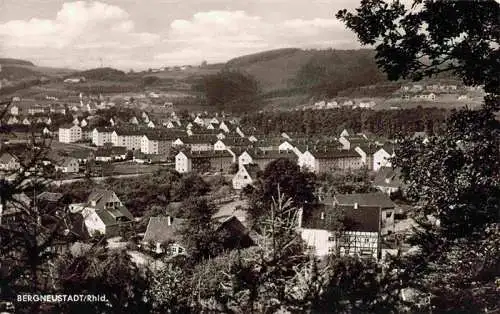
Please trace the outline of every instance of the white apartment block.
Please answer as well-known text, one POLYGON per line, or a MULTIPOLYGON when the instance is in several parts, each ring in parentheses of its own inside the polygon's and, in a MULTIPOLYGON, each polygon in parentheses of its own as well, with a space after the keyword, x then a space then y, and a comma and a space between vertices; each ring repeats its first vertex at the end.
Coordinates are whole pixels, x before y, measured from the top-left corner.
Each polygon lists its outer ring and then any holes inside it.
POLYGON ((95 128, 92 132, 92 143, 97 146, 104 146, 104 144, 108 143, 112 143, 112 138, 113 130, 106 129, 102 128, 95 128))
POLYGON ((59 135, 59 142, 66 143, 71 143, 76 142, 82 139, 82 130, 79 126, 75 125, 69 125, 65 126, 61 126, 58 133, 59 135))
POLYGON ((122 147, 126 147, 128 151, 129 150, 141 150, 141 142, 143 135, 137 132, 127 132, 113 131, 112 135, 111 136, 111 141, 113 144, 113 146, 122 147))

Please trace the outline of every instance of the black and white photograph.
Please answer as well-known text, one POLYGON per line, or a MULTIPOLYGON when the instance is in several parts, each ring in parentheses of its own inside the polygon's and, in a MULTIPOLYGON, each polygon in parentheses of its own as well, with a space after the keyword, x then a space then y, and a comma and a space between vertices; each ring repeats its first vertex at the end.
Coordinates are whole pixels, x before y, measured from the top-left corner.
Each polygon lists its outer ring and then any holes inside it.
POLYGON ((500 314, 500 0, 0 0, 0 314, 110 314, 171 313, 286 314, 471 313, 500 314))

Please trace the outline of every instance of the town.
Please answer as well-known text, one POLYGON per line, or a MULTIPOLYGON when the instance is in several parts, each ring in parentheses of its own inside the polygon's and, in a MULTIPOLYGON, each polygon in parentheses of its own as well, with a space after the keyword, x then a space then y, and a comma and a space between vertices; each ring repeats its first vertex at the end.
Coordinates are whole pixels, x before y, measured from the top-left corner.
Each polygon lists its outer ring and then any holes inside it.
POLYGON ((500 313, 498 298, 500 284, 500 65, 498 57, 498 1, 401 1, 324 2, 299 0, 291 2, 274 1, 193 3, 152 0, 146 4, 132 1, 112 2, 107 0, 24 3, 4 0, 7 13, 0 15, 0 276, 0 313, 486 313, 500 313))

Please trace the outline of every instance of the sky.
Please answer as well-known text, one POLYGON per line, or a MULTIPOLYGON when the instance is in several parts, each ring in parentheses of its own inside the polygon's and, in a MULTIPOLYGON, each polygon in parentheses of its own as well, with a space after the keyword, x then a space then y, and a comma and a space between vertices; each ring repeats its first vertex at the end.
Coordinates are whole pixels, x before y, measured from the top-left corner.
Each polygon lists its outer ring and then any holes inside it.
POLYGON ((127 70, 132 69, 136 70, 186 64, 196 65, 205 60, 209 63, 223 62, 242 55, 279 48, 323 48, 352 49, 361 48, 354 34, 335 18, 335 13, 342 8, 353 9, 359 5, 359 0, 109 0, 87 1, 33 0, 0 0, 0 56, 25 59, 41 66, 66 67, 76 69, 85 69, 106 66, 127 70))

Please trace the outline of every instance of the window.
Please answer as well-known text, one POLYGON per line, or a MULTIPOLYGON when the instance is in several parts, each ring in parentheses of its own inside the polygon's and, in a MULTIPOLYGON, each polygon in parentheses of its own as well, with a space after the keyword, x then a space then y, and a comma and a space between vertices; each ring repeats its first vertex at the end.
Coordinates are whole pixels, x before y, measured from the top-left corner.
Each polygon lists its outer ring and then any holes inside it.
POLYGON ((328 241, 332 242, 335 241, 335 237, 333 236, 329 236, 328 239, 328 241))
POLYGON ((386 212, 386 219, 387 219, 391 218, 392 214, 392 212, 386 212))

